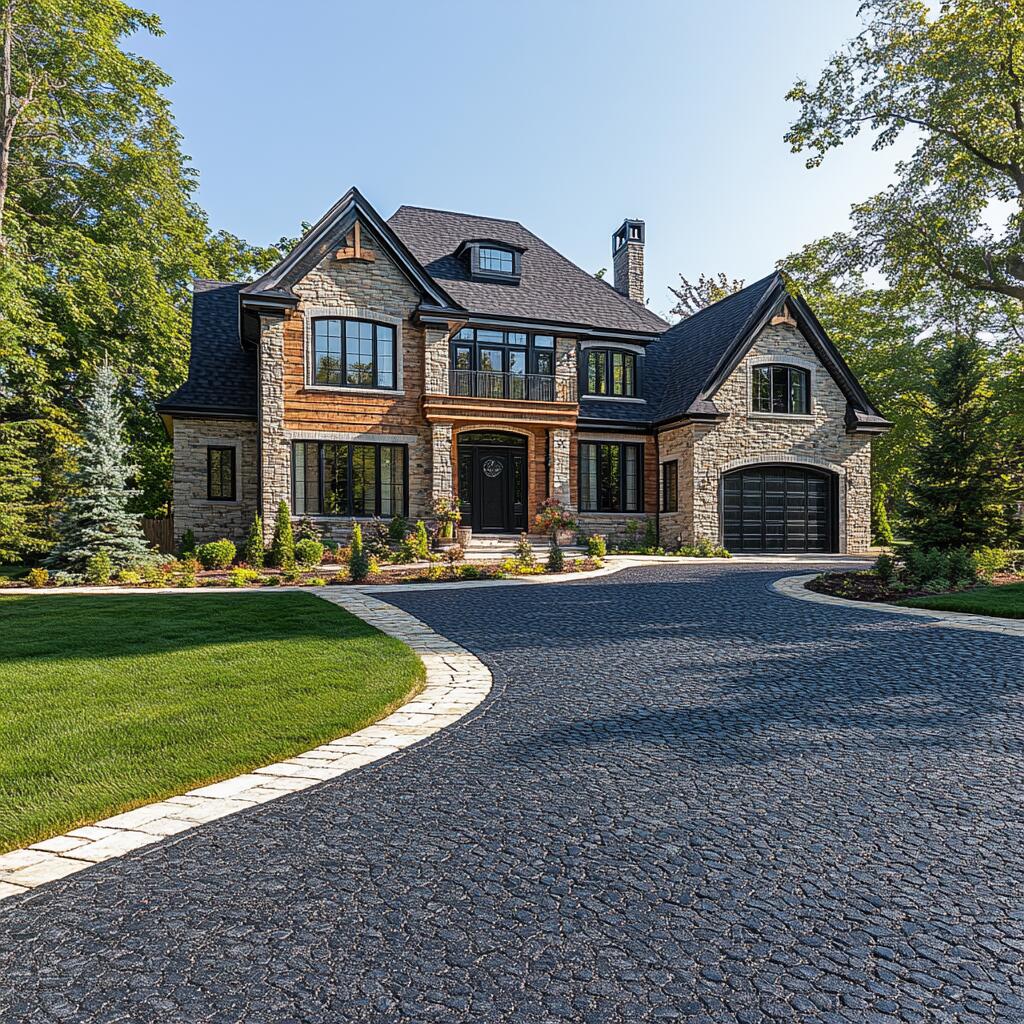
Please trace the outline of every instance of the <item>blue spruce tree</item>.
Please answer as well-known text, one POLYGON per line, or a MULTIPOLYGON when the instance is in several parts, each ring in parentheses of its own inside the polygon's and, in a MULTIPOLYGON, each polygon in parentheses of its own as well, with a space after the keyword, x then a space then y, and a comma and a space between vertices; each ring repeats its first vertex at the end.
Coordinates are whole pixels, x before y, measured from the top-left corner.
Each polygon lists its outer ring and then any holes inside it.
POLYGON ((137 493, 129 488, 127 481, 137 471, 128 461, 128 448, 124 441, 122 416, 116 394, 116 377, 105 360, 84 407, 82 441, 76 452, 77 467, 70 478, 71 492, 57 523, 58 541, 43 564, 84 572, 89 558, 105 550, 115 568, 152 559, 137 516, 128 511, 128 502, 137 493))

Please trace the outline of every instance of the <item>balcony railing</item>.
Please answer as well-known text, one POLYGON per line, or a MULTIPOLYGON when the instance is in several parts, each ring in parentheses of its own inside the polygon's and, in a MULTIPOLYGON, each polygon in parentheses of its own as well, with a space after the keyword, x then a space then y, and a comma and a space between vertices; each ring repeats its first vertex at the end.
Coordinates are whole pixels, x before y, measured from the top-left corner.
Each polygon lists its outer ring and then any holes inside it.
POLYGON ((544 374, 522 374, 499 372, 450 369, 449 395, 457 396, 547 402, 573 402, 577 400, 576 383, 574 379, 560 379, 544 374))

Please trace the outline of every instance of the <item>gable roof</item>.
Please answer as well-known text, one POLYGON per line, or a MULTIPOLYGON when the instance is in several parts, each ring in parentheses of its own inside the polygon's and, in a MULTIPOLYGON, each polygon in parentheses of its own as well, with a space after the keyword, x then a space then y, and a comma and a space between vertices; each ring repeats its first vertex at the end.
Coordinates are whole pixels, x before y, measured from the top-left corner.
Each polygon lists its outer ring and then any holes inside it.
POLYGON ((713 397, 750 348, 761 329, 787 304, 804 338, 847 398, 847 429, 883 431, 892 425, 878 412, 808 306, 798 294, 790 291, 782 274, 776 271, 673 326, 647 349, 647 376, 650 399, 655 407, 654 422, 661 423, 684 418, 713 419, 720 415, 713 397))
POLYGON ((209 412, 224 416, 256 417, 257 379, 256 356, 254 351, 243 348, 239 337, 238 318, 238 294, 243 285, 197 278, 193 283, 191 339, 188 379, 157 406, 158 412, 176 414, 209 412))
POLYGON ((577 266, 518 222, 411 206, 401 206, 387 222, 434 280, 446 290, 462 308, 475 314, 588 326, 600 330, 651 336, 663 333, 667 324, 642 304, 625 297, 608 284, 577 266), (485 239, 505 244, 521 251, 521 277, 517 283, 472 278, 466 259, 456 255, 463 241, 485 239))

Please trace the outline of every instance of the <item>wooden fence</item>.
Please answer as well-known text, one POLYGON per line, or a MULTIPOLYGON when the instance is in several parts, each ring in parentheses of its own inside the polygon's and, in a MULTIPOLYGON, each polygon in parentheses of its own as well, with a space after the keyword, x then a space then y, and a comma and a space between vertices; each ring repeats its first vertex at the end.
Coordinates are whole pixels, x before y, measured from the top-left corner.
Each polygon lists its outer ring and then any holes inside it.
POLYGON ((158 548, 161 553, 173 554, 175 549, 174 538, 173 516, 154 518, 142 518, 142 525, 143 531, 148 542, 158 548))

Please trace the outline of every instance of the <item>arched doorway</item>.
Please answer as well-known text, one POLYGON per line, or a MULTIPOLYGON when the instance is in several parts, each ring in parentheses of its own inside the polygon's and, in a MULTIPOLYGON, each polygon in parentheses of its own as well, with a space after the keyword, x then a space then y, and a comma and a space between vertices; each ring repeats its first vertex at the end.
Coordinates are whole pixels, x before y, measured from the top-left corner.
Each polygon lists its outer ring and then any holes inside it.
POLYGON ((831 472, 803 466, 784 464, 762 464, 743 467, 723 476, 722 498, 725 547, 734 552, 790 552, 822 553, 838 551, 838 478, 831 472))
POLYGON ((525 436, 501 431, 477 431, 461 433, 457 436, 458 457, 458 491, 464 524, 470 525, 475 533, 509 533, 527 529, 527 440, 525 436))

